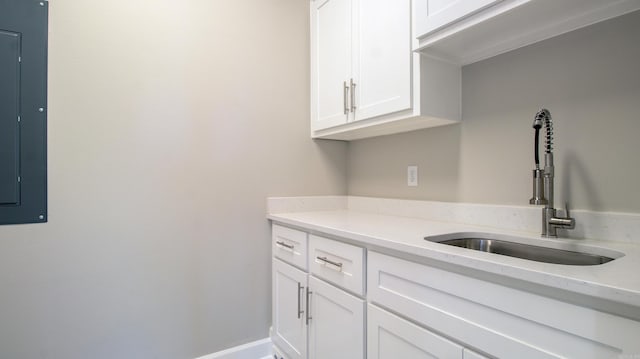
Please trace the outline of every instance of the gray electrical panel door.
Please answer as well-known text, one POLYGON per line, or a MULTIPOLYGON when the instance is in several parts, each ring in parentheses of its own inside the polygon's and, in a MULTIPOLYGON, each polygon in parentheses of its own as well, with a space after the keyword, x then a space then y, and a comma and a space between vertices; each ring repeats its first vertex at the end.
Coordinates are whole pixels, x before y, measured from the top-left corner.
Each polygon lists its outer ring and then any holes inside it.
POLYGON ((0 204, 18 204, 19 198, 18 168, 19 162, 19 131, 18 120, 19 112, 20 50, 20 38, 19 34, 0 30, 0 170, 0 204))
POLYGON ((47 223, 47 55, 48 33, 48 1, 38 0, 0 0, 0 224, 47 223))

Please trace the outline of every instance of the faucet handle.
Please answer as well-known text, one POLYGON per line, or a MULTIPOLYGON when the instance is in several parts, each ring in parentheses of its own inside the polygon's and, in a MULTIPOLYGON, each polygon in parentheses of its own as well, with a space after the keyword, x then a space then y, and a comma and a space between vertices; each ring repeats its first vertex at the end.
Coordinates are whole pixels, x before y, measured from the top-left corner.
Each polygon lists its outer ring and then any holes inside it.
POLYGON ((570 218, 570 214, 569 210, 568 201, 565 201, 565 209, 564 207, 565 211, 565 216, 566 218, 570 218))
POLYGON ((565 202, 565 212, 564 217, 560 218, 556 217, 550 219, 550 224, 567 229, 574 229, 575 227, 575 219, 570 217, 569 207, 568 206, 568 202, 565 202))

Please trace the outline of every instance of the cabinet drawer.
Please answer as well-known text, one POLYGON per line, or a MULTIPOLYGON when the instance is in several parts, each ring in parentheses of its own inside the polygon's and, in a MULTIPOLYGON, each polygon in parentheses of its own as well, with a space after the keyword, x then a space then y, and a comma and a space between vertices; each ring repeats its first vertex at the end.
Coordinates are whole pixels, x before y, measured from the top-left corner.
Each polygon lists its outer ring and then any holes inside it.
POLYGON ((274 256, 297 267, 307 270, 307 250, 308 248, 307 233, 275 224, 273 224, 272 231, 272 252, 274 256))
POLYGON ((368 257, 367 290, 369 300, 390 309, 425 326, 496 357, 507 358, 604 358, 615 357, 621 353, 639 353, 640 349, 637 339, 640 332, 640 323, 635 321, 554 299, 428 266, 369 251, 368 257))
POLYGON ((310 239, 309 260, 310 272, 317 277, 324 279, 352 292, 360 295, 364 295, 364 249, 359 247, 317 236, 311 234, 310 239))

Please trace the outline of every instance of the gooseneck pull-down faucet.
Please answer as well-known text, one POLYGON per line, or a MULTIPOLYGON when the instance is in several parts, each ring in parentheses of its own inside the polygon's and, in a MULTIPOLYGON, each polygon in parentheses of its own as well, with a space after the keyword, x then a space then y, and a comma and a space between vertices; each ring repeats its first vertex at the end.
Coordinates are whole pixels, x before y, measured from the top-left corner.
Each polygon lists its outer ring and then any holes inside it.
POLYGON ((535 155, 535 168, 533 171, 533 196, 530 200, 530 204, 535 205, 545 205, 542 209, 542 237, 557 237, 557 228, 571 229, 575 228, 575 219, 569 216, 568 205, 565 209, 565 217, 557 217, 557 211, 554 207, 554 175, 553 152, 553 126, 550 113, 547 109, 541 109, 536 115, 533 124, 535 131, 534 151, 535 155), (545 162, 544 169, 540 169, 539 152, 539 132, 543 125, 546 131, 545 148, 545 162))

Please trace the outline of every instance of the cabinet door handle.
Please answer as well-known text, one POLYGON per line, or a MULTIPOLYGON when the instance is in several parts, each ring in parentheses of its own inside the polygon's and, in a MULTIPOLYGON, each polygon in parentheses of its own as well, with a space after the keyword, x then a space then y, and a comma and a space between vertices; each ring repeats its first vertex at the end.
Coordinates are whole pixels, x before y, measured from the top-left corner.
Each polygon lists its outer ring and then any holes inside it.
POLYGON ((276 241, 276 244, 283 247, 293 250, 294 249, 294 245, 288 244, 282 241, 276 241))
POLYGON ((348 101, 348 96, 349 86, 348 86, 346 81, 344 81, 343 84, 343 97, 344 113, 346 116, 349 112, 348 101))
POLYGON ((310 297, 313 292, 309 290, 308 286, 306 292, 306 313, 307 311, 306 318, 306 324, 308 327, 309 323, 309 322, 312 318, 310 314, 310 297))
POLYGON ((305 289, 304 288, 304 287, 300 285, 302 284, 298 282, 297 303, 297 318, 299 319, 301 318, 301 314, 305 312, 302 310, 301 309, 301 290, 305 289))
POLYGON ((325 263, 327 263, 340 268, 341 271, 344 263, 337 262, 330 260, 326 257, 322 257, 318 256, 316 258, 321 261, 325 263))
POLYGON ((356 108, 355 101, 355 91, 356 83, 352 80, 354 79, 350 79, 351 100, 351 112, 355 112, 356 108))

